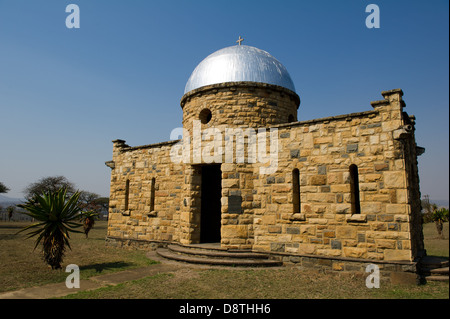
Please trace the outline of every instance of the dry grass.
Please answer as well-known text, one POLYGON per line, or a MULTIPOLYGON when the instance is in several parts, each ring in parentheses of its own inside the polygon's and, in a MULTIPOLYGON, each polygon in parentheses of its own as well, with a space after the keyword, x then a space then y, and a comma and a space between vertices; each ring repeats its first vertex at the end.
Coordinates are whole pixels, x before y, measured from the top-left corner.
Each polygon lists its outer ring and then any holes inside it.
POLYGON ((378 289, 368 289, 365 285, 365 276, 339 273, 323 273, 292 268, 283 269, 221 270, 192 270, 189 276, 177 272, 158 275, 131 282, 124 283, 117 286, 98 289, 94 291, 82 292, 68 296, 65 298, 84 299, 223 299, 378 299, 449 299, 448 283, 431 283, 420 286, 401 286, 383 285, 378 289))
POLYGON ((89 234, 90 238, 86 239, 84 234, 72 233, 70 243, 73 250, 67 249, 63 263, 63 270, 52 270, 43 262, 40 247, 34 249, 34 239, 26 239, 26 233, 15 234, 21 229, 30 223, 20 222, 0 222, 0 258, 1 262, 0 273, 0 292, 64 281, 68 274, 64 270, 67 265, 74 264, 79 266, 82 279, 95 275, 148 265, 153 262, 145 257, 145 253, 140 251, 130 251, 108 247, 105 247, 105 239, 107 223, 100 221, 94 227, 89 234))
POLYGON ((436 228, 434 223, 426 223, 423 228, 425 246, 428 255, 432 256, 436 256, 449 257, 449 223, 444 223, 443 234, 443 238, 439 238, 436 228))
MULTIPOLYGON (((301 270, 292 268, 276 269, 254 269, 250 270, 189 268, 185 268, 174 272, 162 274, 127 283, 72 295, 66 298, 80 298, 99 299, 103 298, 156 299, 288 299, 362 299, 390 298, 394 299, 409 298, 432 298, 449 299, 449 283, 430 283, 419 286, 398 286, 384 285, 379 289, 366 289, 364 274, 324 273, 311 270, 301 270)), ((0 224, 0 291, 14 290, 25 287, 64 281, 67 275, 64 271, 50 270, 42 260, 39 249, 33 250, 33 239, 24 240, 25 234, 14 235, 25 223, 4 223, 0 224)), ((71 241, 72 251, 68 250, 62 267, 72 263, 80 266, 82 278, 151 264, 142 251, 134 251, 105 247, 106 222, 98 222, 89 235, 90 239, 85 239, 83 234, 74 234, 71 241)), ((426 248, 429 255, 448 256, 448 223, 445 224, 446 240, 438 239, 434 225, 428 224, 424 226, 426 248)))

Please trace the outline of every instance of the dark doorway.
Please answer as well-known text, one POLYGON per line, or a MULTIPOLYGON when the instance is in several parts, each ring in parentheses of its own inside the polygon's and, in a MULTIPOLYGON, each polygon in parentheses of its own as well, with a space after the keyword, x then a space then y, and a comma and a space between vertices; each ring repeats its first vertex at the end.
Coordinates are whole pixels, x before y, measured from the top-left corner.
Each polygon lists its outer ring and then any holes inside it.
POLYGON ((202 166, 201 199, 200 243, 213 243, 220 242, 221 236, 221 165, 206 165, 202 166))

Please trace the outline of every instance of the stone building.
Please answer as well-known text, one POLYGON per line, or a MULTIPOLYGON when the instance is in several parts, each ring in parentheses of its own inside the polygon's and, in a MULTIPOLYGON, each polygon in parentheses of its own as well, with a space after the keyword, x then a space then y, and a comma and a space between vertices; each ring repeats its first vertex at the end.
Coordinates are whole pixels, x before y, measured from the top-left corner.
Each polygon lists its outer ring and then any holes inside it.
POLYGON ((424 253, 417 157, 425 150, 415 144, 414 118, 404 111, 403 91, 399 89, 381 92, 383 99, 371 102, 368 111, 298 122, 297 114, 300 98, 286 69, 281 63, 265 51, 240 44, 212 53, 196 67, 188 81, 180 104, 183 115, 182 127, 175 133, 184 137, 160 143, 140 146, 128 146, 124 140, 113 140, 113 160, 106 163, 111 169, 110 207, 107 240, 110 244, 151 248, 174 244, 181 246, 215 242, 222 248, 266 252, 287 262, 321 264, 338 270, 372 262, 408 270, 424 253))

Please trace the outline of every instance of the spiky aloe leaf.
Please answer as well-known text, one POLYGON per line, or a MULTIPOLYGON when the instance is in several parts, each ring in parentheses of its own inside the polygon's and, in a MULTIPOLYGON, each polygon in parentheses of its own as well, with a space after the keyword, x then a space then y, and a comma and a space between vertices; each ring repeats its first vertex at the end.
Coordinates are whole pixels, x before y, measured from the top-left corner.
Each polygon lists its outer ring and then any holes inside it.
POLYGON ((80 193, 78 192, 67 198, 65 189, 61 189, 56 192, 49 192, 33 198, 33 200, 19 206, 26 210, 25 214, 39 221, 22 229, 18 233, 29 230, 31 230, 26 238, 37 237, 34 249, 43 241, 44 260, 54 268, 60 268, 60 264, 65 250, 65 245, 71 249, 69 241, 70 237, 69 232, 83 233, 75 229, 83 225, 73 221, 79 217, 80 208, 78 204, 80 193))

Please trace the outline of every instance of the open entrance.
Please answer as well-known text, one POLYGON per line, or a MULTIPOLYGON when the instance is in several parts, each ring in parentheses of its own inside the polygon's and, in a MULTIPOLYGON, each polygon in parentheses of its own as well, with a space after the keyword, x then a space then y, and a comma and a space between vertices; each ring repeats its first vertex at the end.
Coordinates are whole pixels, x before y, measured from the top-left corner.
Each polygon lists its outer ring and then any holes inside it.
POLYGON ((202 167, 201 194, 201 209, 200 232, 200 243, 215 243, 220 242, 221 236, 221 165, 206 165, 202 167))

